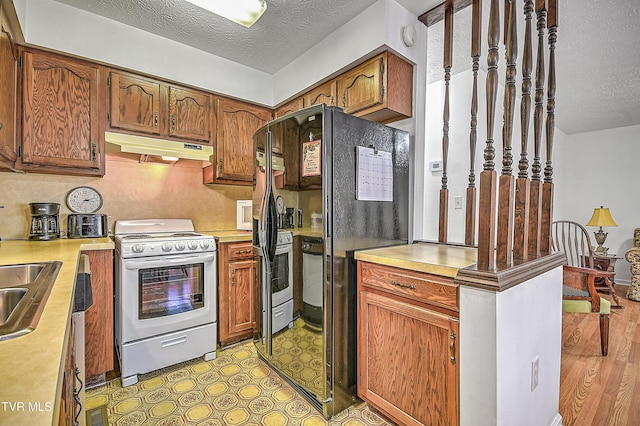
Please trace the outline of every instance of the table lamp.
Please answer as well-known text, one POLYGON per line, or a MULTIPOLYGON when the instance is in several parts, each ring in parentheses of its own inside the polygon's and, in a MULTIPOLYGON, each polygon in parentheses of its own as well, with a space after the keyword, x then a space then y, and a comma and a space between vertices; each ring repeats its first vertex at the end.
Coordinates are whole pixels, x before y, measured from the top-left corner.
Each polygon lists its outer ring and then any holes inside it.
POLYGON ((608 208, 601 207, 599 208, 595 208, 592 216, 586 226, 598 226, 599 230, 594 233, 596 241, 599 246, 595 249, 595 253, 601 255, 606 255, 608 248, 602 246, 605 241, 608 233, 603 232, 602 226, 611 227, 618 226, 613 219, 608 208))

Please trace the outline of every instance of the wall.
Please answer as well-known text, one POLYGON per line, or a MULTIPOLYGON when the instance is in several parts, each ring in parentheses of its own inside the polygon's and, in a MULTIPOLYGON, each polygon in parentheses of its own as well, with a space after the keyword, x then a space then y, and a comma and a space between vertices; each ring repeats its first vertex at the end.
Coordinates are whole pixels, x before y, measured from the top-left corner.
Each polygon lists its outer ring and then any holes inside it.
MULTIPOLYGON (((561 163, 566 183, 557 194, 555 202, 563 206, 564 211, 561 217, 556 211, 555 218, 573 220, 585 225, 591 217, 594 208, 602 206, 608 207, 618 227, 602 229, 609 234, 603 246, 609 247, 609 252, 623 258, 616 263, 616 283, 630 283, 630 265, 624 258, 625 252, 633 246, 633 231, 640 226, 640 219, 638 215, 640 208, 640 200, 637 196, 640 179, 640 168, 638 164, 640 157, 640 125, 576 134, 567 136, 564 155, 571 160, 561 163)), ((593 244, 596 244, 593 234, 599 228, 587 227, 593 244)))
POLYGON ((181 160, 173 166, 161 164, 141 163, 134 159, 108 154, 106 165, 106 175, 102 178, 63 176, 32 173, 24 174, 8 172, 0 174, 0 185, 3 189, 0 202, 5 208, 0 210, 0 236, 5 239, 23 239, 29 236, 30 216, 29 202, 55 202, 61 204, 61 226, 66 232, 66 217, 69 211, 65 203, 67 193, 76 186, 87 185, 94 187, 103 195, 104 203, 99 213, 110 215, 110 226, 118 219, 169 218, 191 218, 197 231, 203 231, 236 229, 236 199, 251 199, 252 193, 251 187, 202 184, 202 162, 190 160, 181 160))
POLYGON ((559 404, 562 319, 561 300, 561 266, 500 293, 462 286, 460 290, 460 424, 464 426, 505 425, 560 425, 562 420, 558 412, 559 404), (539 385, 531 390, 531 363, 536 356, 539 361, 539 385))

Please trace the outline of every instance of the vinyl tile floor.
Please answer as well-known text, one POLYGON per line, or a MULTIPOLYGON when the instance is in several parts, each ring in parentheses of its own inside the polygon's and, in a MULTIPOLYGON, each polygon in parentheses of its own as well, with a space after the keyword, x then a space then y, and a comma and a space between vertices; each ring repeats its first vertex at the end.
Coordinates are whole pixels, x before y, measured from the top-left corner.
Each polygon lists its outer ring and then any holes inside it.
POLYGON ((193 360, 140 376, 137 384, 122 388, 120 378, 111 381, 104 385, 86 392, 86 410, 91 410, 105 405, 109 424, 119 426, 142 425, 191 425, 204 426, 251 425, 274 426, 295 425, 312 426, 321 425, 344 426, 377 425, 390 425, 361 401, 328 421, 275 372, 260 359, 252 342, 248 341, 233 347, 218 351, 218 357, 212 361, 193 360))

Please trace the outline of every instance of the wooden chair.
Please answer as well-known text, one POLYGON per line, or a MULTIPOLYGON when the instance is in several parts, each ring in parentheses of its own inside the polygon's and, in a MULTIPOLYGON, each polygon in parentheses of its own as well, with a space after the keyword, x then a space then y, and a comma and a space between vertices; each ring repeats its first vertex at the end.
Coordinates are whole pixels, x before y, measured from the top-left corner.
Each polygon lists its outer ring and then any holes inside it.
POLYGON ((623 308, 619 301, 612 284, 612 279, 615 275, 615 273, 602 270, 596 268, 594 260, 597 256, 592 247, 588 231, 580 224, 572 221, 562 220, 552 222, 552 249, 563 252, 567 258, 567 265, 576 267, 592 269, 596 271, 596 281, 604 284, 600 285, 596 285, 596 290, 605 292, 611 296, 616 304, 611 307, 620 309, 623 308))
POLYGON ((597 313, 601 316, 599 321, 600 331, 601 352, 604 357, 608 352, 609 318, 612 303, 598 295, 595 286, 595 278, 603 272, 593 268, 593 262, 590 268, 583 265, 589 265, 589 256, 592 252, 588 232, 579 224, 568 221, 557 221, 552 223, 552 249, 564 252, 567 258, 567 264, 563 268, 563 312, 597 313))

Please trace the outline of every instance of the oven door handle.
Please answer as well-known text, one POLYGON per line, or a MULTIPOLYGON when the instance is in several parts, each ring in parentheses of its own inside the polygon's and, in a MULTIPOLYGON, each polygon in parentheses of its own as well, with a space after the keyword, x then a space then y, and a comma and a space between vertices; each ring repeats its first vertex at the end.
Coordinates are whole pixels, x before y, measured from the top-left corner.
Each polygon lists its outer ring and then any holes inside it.
POLYGON ((131 260, 125 260, 124 265, 126 269, 131 270, 168 266, 176 264, 201 263, 211 262, 215 261, 215 254, 205 254, 207 255, 168 257, 160 257, 148 260, 133 259, 131 260))

